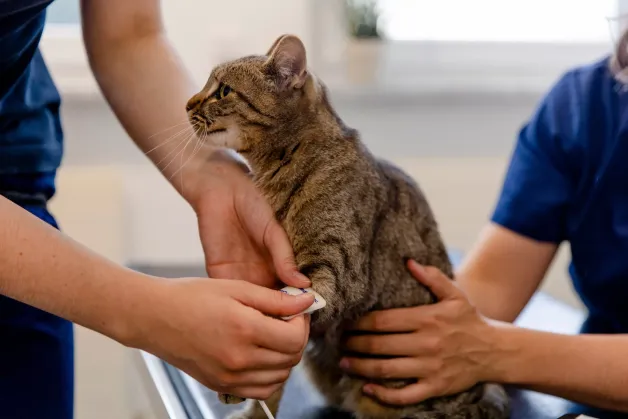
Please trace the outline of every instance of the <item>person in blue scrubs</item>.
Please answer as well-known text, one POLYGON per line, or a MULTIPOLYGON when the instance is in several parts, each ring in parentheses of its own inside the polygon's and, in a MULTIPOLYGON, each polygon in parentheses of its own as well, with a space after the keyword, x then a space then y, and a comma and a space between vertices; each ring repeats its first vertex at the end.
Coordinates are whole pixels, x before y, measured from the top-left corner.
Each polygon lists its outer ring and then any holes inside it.
POLYGON ((155 354, 187 372, 211 389, 250 398, 267 398, 284 382, 305 346, 308 325, 302 315, 286 323, 270 317, 297 314, 313 303, 309 296, 295 298, 269 288, 278 276, 286 284, 303 287, 310 282, 296 271, 290 243, 241 164, 230 155, 207 147, 188 147, 178 159, 166 158, 183 143, 169 140, 186 122, 185 103, 197 90, 167 40, 162 25, 158 0, 85 0, 81 1, 85 45, 94 74, 104 95, 131 138, 146 152, 169 180, 179 172, 186 182, 172 184, 197 213, 209 277, 173 281, 140 274, 115 265, 62 235, 46 204, 55 192, 55 176, 63 157, 63 131, 60 117, 61 99, 39 49, 49 0, 0 0, 0 417, 14 419, 69 419, 73 417, 73 322, 95 330, 123 344, 155 354))
POLYGON ((356 330, 391 333, 358 335, 348 338, 347 349, 366 354, 388 355, 393 358, 346 357, 341 364, 347 371, 371 378, 419 378, 418 382, 403 389, 388 389, 368 383, 363 390, 388 403, 401 404, 418 402, 431 397, 460 391, 478 382, 499 382, 536 390, 572 400, 582 405, 628 413, 628 93, 625 88, 626 40, 625 36, 615 55, 565 72, 544 97, 535 112, 519 133, 499 198, 490 221, 456 273, 457 287, 434 268, 410 263, 409 268, 418 280, 430 287, 440 300, 434 306, 375 312, 356 323, 356 330), (559 245, 565 241, 570 245, 572 257, 569 270, 575 289, 588 310, 588 317, 579 335, 571 336, 527 330, 513 326, 513 322, 538 288, 555 256, 559 245))

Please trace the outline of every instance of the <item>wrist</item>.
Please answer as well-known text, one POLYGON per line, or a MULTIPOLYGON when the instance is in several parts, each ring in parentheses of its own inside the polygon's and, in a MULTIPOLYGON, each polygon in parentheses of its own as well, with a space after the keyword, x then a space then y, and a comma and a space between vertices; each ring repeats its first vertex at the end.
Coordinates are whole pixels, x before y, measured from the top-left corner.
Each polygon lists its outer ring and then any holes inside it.
POLYGON ((190 163, 186 164, 185 173, 181 175, 185 182, 177 182, 175 178, 171 180, 174 186, 185 200, 189 203, 194 210, 198 212, 198 208, 203 197, 212 186, 213 182, 227 177, 234 174, 238 175, 249 174, 250 170, 244 160, 234 152, 230 150, 217 148, 212 148, 194 158, 190 163))
POLYGON ((102 326, 106 329, 102 332, 124 346, 144 349, 146 341, 146 332, 150 331, 149 320, 159 308, 162 300, 158 297, 162 279, 128 270, 128 274, 123 282, 124 290, 115 301, 115 306, 112 311, 111 320, 102 326))
POLYGON ((518 328, 509 323, 502 322, 490 319, 486 319, 487 330, 485 334, 488 338, 490 343, 490 349, 483 376, 481 381, 508 384, 512 384, 512 376, 513 360, 520 359, 523 349, 517 336, 518 328))

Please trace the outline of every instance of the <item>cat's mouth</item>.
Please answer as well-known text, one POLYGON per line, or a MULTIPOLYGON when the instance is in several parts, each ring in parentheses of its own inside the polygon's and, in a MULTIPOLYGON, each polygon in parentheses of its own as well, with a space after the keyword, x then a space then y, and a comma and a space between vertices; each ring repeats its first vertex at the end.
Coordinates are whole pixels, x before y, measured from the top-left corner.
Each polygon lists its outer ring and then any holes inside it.
POLYGON ((207 133, 207 135, 217 134, 218 133, 225 132, 228 130, 225 128, 217 128, 215 129, 210 129, 207 133))

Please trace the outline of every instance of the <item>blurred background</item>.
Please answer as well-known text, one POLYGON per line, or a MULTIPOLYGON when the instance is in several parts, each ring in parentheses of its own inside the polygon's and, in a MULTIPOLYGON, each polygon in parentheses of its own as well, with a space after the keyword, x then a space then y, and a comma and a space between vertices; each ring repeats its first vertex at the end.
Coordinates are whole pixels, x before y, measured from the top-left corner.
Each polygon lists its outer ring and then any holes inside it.
MULTIPOLYGON (((448 246, 465 253, 492 211, 516 134, 547 90, 566 69, 594 61, 611 53, 628 0, 265 0, 185 0, 162 0, 163 12, 169 35, 201 88, 211 68, 220 61, 251 53, 264 53, 280 33, 299 34, 307 48, 309 65, 330 87, 332 101, 347 124, 359 129, 371 151, 402 166, 418 180, 431 202, 448 246)), ((130 265, 203 265, 194 214, 127 137, 104 101, 89 70, 81 40, 78 0, 56 0, 50 8, 42 49, 64 99, 63 122, 66 135, 66 155, 52 207, 63 229, 72 237, 119 263, 130 265)), ((141 393, 142 386, 130 367, 130 352, 96 334, 77 327, 77 419, 137 419, 150 417, 150 403, 141 393)), ((563 249, 542 287, 549 293, 573 305, 579 306, 566 277, 567 249, 563 249)))

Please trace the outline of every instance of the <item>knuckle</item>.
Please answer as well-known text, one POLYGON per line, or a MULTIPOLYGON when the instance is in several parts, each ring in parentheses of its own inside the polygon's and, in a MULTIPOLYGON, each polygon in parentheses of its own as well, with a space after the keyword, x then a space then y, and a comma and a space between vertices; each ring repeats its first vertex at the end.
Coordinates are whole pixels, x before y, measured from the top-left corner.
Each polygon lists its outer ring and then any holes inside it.
POLYGON ((288 363, 290 367, 294 367, 300 363, 301 359, 301 357, 299 356, 294 356, 292 357, 291 357, 288 363))
POLYGON ((285 256, 284 258, 283 256, 282 262, 283 266, 289 269, 293 269, 296 268, 296 264, 294 258, 291 256, 285 256))
POLYGON ((383 316, 378 314, 373 316, 371 320, 372 324, 372 328, 376 330, 382 330, 386 329, 388 322, 385 316, 383 316))
POLYGON ((246 368, 246 358, 242 356, 238 351, 234 351, 232 352, 227 352, 224 359, 225 359, 224 363, 227 370, 230 371, 240 371, 246 368))
POLYGON ((364 337, 363 340, 362 345, 365 349, 367 353, 376 353, 380 346, 376 340, 368 337, 364 337))
POLYGON ((234 329, 236 334, 242 339, 249 342, 254 335, 254 331, 250 323, 244 322, 239 322, 234 324, 233 329, 234 329))
POLYGON ((228 389, 232 387, 237 384, 235 375, 225 371, 226 372, 219 373, 216 378, 218 382, 218 387, 222 389, 228 389))
POLYGON ((442 339, 435 337, 425 341, 426 349, 430 352, 428 353, 434 354, 442 352, 444 348, 444 344, 442 340, 442 339))
POLYGON ((432 373, 437 373, 442 371, 444 367, 444 362, 442 359, 438 358, 431 363, 431 367, 430 369, 432 373))
POLYGON ((285 370, 281 372, 279 376, 279 383, 283 383, 283 382, 287 381, 290 375, 290 370, 285 370))
POLYGON ((272 293, 273 297, 272 297, 274 305, 285 305, 285 304, 290 302, 291 300, 290 299, 295 297, 289 296, 289 295, 282 292, 277 291, 272 293))
POLYGON ((392 372, 389 363, 385 361, 384 361, 377 363, 374 368, 376 376, 383 378, 390 378, 392 372))

